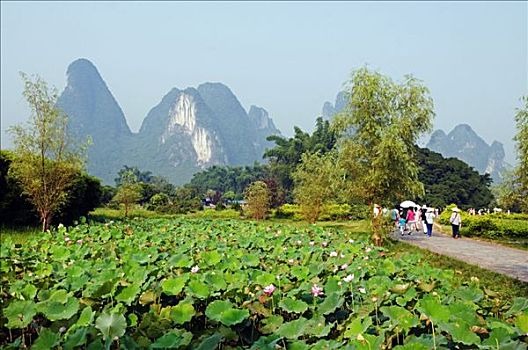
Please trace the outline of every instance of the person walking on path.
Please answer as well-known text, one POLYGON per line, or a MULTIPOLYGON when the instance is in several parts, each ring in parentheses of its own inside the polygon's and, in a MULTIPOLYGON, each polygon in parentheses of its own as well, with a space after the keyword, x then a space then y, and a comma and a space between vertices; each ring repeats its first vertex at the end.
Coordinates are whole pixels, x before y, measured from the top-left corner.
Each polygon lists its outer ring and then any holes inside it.
POLYGON ((460 229, 462 220, 461 219, 460 210, 456 207, 455 206, 452 210, 452 214, 449 221, 450 221, 452 228, 452 235, 454 239, 461 238, 460 233, 460 229))
POLYGON ((416 219, 415 215, 414 208, 409 208, 407 212, 406 219, 408 225, 409 233, 408 232, 409 236, 412 232, 411 226, 412 228, 414 225, 414 231, 417 231, 416 223, 416 219))
POLYGON ((426 213, 428 210, 426 206, 427 205, 423 205, 421 211, 421 215, 420 219, 421 221, 424 234, 428 234, 428 228, 426 220, 426 213))
POLYGON ((427 230, 427 237, 429 238, 432 236, 434 220, 435 216, 433 208, 428 208, 426 212, 426 219, 425 219, 427 230))

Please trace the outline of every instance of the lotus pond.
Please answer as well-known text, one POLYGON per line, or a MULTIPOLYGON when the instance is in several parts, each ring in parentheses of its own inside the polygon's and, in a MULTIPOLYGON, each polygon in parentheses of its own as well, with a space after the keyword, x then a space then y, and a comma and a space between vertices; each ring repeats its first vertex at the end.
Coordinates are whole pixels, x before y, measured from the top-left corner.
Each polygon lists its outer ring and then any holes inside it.
POLYGON ((127 223, 85 224, 70 228, 61 227, 54 231, 35 236, 22 246, 6 239, 1 246, 1 289, 0 346, 4 349, 31 347, 35 349, 174 349, 179 348, 202 349, 282 349, 526 349, 528 338, 528 298, 505 300, 496 292, 480 287, 478 278, 463 280, 453 272, 434 268, 423 262, 420 254, 408 254, 395 259, 392 253, 341 231, 316 226, 296 227, 287 225, 246 222, 237 220, 182 219, 135 219, 127 223))

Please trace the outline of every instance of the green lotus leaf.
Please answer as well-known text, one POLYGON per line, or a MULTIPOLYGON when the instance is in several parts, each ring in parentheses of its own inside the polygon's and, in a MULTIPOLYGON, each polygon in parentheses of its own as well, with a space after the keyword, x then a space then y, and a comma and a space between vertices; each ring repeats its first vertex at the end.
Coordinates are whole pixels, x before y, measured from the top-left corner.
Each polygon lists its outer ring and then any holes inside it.
POLYGON ((67 247, 58 245, 56 245, 52 247, 51 246, 50 251, 53 256, 54 261, 63 261, 67 259, 70 255, 70 251, 67 247))
POLYGON ((206 350, 217 349, 219 344, 223 339, 224 338, 221 333, 216 333, 206 338, 201 342, 199 346, 194 349, 198 350, 206 350))
POLYGON ((309 320, 306 328, 309 335, 313 335, 313 336, 321 338, 322 337, 326 337, 330 332, 334 325, 334 323, 332 323, 326 324, 326 322, 325 317, 321 316, 319 317, 315 317, 309 320))
POLYGON ((256 278, 256 283, 264 287, 274 283, 276 283, 276 276, 270 273, 265 272, 261 272, 256 278))
POLYGON ((234 325, 239 323, 249 317, 249 311, 246 309, 229 309, 221 313, 220 320, 220 322, 225 325, 228 326, 234 325))
POLYGON ((174 349, 184 347, 190 344, 193 336, 192 333, 182 330, 174 330, 157 339, 152 345, 151 343, 150 349, 174 349))
POLYGON ((356 338, 351 343, 355 346, 354 349, 359 350, 366 350, 381 349, 382 347, 383 342, 384 338, 383 337, 379 337, 369 334, 362 334, 361 336, 361 340, 356 338))
POLYGON ((204 252, 201 256, 201 261, 202 261, 208 266, 213 266, 219 264, 222 259, 222 255, 216 251, 207 251, 209 252, 204 252))
POLYGON ((177 324, 182 324, 186 322, 189 322, 195 314, 196 313, 194 308, 192 304, 189 302, 182 301, 177 305, 172 307, 170 315, 171 315, 171 319, 177 324))
POLYGON ((26 284, 22 290, 22 294, 25 299, 28 300, 33 300, 37 294, 38 288, 31 284, 26 284))
POLYGON ((224 290, 227 288, 227 284, 225 280, 224 275, 221 271, 216 271, 214 274, 210 273, 206 275, 205 280, 205 281, 208 285, 212 291, 224 290))
POLYGON ((395 273, 396 271, 396 267, 394 263, 390 260, 389 259, 385 259, 383 262, 383 267, 382 272, 386 275, 391 275, 395 273))
POLYGON ((524 313, 518 315, 515 321, 515 325, 520 329, 522 334, 527 336, 528 332, 528 313, 524 313))
POLYGON ((93 312, 91 306, 86 306, 82 311, 76 323, 77 326, 81 327, 88 326, 92 323, 94 315, 94 310, 93 312))
POLYGON ((279 303, 279 307, 280 307, 284 310, 291 313, 304 313, 308 308, 308 304, 301 300, 298 300, 290 298, 285 298, 279 303))
POLYGON ((476 302, 480 301, 484 296, 484 295, 483 291, 479 289, 474 287, 465 286, 457 289, 454 294, 457 297, 463 300, 469 301, 476 302))
POLYGON ((177 295, 181 293, 187 281, 188 277, 186 275, 182 276, 171 278, 164 280, 161 284, 162 290, 165 294, 170 295, 177 295))
POLYGON ((372 319, 369 317, 364 318, 356 317, 358 318, 354 318, 351 322, 347 324, 345 331, 342 335, 346 338, 354 339, 355 338, 360 334, 364 334, 367 330, 372 324, 372 319))
POLYGON ((319 341, 313 344, 309 347, 305 344, 305 347, 301 347, 298 349, 303 349, 324 350, 338 350, 343 349, 344 344, 341 342, 334 340, 319 340, 319 341))
POLYGON ((78 312, 79 306, 79 300, 72 296, 66 300, 65 304, 54 301, 47 300, 43 302, 37 304, 37 310, 42 313, 51 321, 53 321, 65 319, 69 319, 78 312))
POLYGON ((130 305, 135 299, 137 295, 140 291, 140 287, 137 285, 133 285, 126 287, 116 296, 116 300, 122 302, 127 305, 130 305))
POLYGON ((87 338, 87 332, 88 328, 84 327, 78 329, 72 334, 66 338, 66 342, 64 344, 64 350, 72 350, 77 347, 79 347, 85 345, 87 338))
POLYGON ((480 322, 477 317, 476 311, 478 307, 470 301, 462 302, 464 301, 457 301, 449 304, 448 307, 449 311, 452 319, 457 319, 467 323, 471 325, 476 325, 480 322))
POLYGON ((344 289, 343 288, 339 283, 340 283, 340 279, 335 277, 329 277, 324 287, 324 289, 325 293, 330 294, 339 293, 339 294, 343 293, 344 289))
POLYGON ((244 265, 250 267, 254 267, 259 265, 260 261, 260 260, 258 257, 258 256, 251 254, 247 254, 242 256, 241 260, 243 264, 244 265))
POLYGON ((325 315, 329 314, 333 312, 339 307, 343 304, 344 299, 339 295, 336 293, 332 293, 334 294, 329 294, 324 300, 324 301, 317 306, 317 311, 321 314, 325 315))
POLYGON ((191 293, 197 297, 201 299, 204 299, 208 297, 210 293, 208 286, 204 283, 200 281, 194 280, 189 283, 188 287, 191 293))
POLYGON ((264 326, 259 330, 264 334, 270 334, 275 332, 283 323, 283 317, 279 315, 271 315, 263 320, 263 324, 264 326))
POLYGON ((277 344, 283 339, 276 335, 271 335, 269 336, 262 336, 255 342, 253 344, 250 349, 251 350, 276 350, 277 348, 277 344))
POLYGON ((290 339, 296 339, 306 334, 306 327, 308 324, 308 319, 300 317, 299 319, 282 324, 279 328, 276 333, 278 335, 290 339))
POLYGON ((427 347, 427 346, 420 343, 408 343, 404 345, 399 345, 394 348, 394 350, 430 350, 430 347, 427 347))
POLYGON ((232 303, 228 301, 220 300, 216 300, 208 305, 206 309, 205 313, 208 318, 216 321, 220 321, 222 313, 226 311, 227 310, 232 308, 232 303))
POLYGON ((448 322, 450 314, 449 313, 449 309, 445 306, 439 303, 437 300, 430 296, 427 296, 422 299, 419 302, 417 309, 424 314, 429 318, 433 320, 434 323, 443 322, 448 322))
POLYGON ((419 322, 418 318, 405 308, 397 306, 390 306, 388 307, 381 307, 380 311, 384 314, 390 319, 393 326, 399 325, 402 329, 406 331, 413 327, 415 327, 419 322))
POLYGON ((291 273, 295 278, 296 276, 297 280, 302 281, 306 279, 307 278, 310 271, 309 270, 306 266, 295 266, 291 269, 291 273))
POLYGON ((482 345, 491 347, 492 348, 500 348, 500 346, 504 345, 511 341, 512 337, 512 333, 511 333, 507 330, 503 328, 499 328, 492 330, 488 338, 483 341, 482 345))
POLYGON ((192 258, 189 254, 176 254, 171 257, 168 261, 168 265, 172 267, 182 268, 186 268, 190 267, 194 264, 194 260, 192 258))
POLYGON ((138 321, 138 317, 137 315, 132 313, 128 315, 129 325, 130 327, 134 327, 136 326, 138 321))
POLYGON ((505 316, 509 317, 509 316, 517 314, 524 311, 528 311, 528 299, 526 298, 521 297, 517 297, 513 299, 513 302, 511 308, 506 312, 505 316))
POLYGON ((68 298, 68 293, 66 290, 60 289, 58 290, 56 290, 52 291, 49 297, 46 301, 51 302, 55 302, 63 304, 67 302, 68 298))
POLYGON ((131 260, 139 264, 144 264, 150 261, 152 259, 148 256, 150 255, 149 252, 137 251, 131 256, 131 260))
POLYGON ((60 338, 59 335, 46 328, 44 328, 40 331, 39 336, 35 342, 33 344, 31 348, 33 350, 48 350, 54 348, 57 344, 60 338))
POLYGON ((440 328, 446 331, 451 335, 454 342, 459 342, 468 345, 477 345, 481 343, 480 338, 476 334, 471 331, 471 327, 466 323, 458 320, 447 323, 440 323, 440 328))
POLYGON ((36 313, 36 304, 32 301, 27 301, 17 300, 10 303, 4 310, 4 315, 8 321, 6 327, 10 329, 19 328, 23 328, 27 326, 32 320, 36 313))
POLYGON ((127 326, 125 318, 122 314, 110 313, 105 311, 100 315, 97 318, 95 322, 95 327, 100 330, 105 338, 110 337, 112 340, 115 336, 120 337, 124 335, 127 326))
POLYGON ((318 263, 310 263, 308 267, 309 273, 312 276, 317 276, 322 272, 323 272, 325 268, 324 264, 318 263))

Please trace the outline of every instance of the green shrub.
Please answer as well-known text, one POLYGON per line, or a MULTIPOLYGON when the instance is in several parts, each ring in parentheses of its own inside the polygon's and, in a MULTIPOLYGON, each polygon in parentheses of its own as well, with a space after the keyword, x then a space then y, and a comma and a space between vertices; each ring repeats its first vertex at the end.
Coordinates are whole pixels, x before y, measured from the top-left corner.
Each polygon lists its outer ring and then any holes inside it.
POLYGON ((187 216, 194 218, 220 219, 233 219, 240 218, 240 212, 236 210, 232 209, 226 209, 217 211, 217 210, 210 209, 206 209, 206 210, 195 212, 196 213, 187 214, 187 216))
MULTIPOLYGON (((334 204, 327 204, 323 205, 322 213, 319 218, 319 221, 328 221, 351 220, 359 220, 368 218, 369 211, 368 206, 364 205, 334 204)), ((302 220, 303 218, 301 211, 298 205, 294 204, 284 204, 275 210, 273 214, 273 218, 283 218, 297 220, 302 220)))

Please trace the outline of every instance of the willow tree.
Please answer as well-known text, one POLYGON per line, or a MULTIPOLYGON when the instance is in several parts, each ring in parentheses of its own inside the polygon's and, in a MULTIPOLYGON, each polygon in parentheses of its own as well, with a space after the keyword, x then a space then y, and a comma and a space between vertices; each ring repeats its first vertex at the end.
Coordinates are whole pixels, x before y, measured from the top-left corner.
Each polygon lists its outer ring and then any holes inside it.
MULTIPOLYGON (((405 198, 423 194, 423 186, 418 179, 418 166, 415 155, 415 144, 422 134, 431 130, 434 116, 433 102, 428 89, 418 80, 408 74, 400 84, 379 73, 364 67, 353 72, 347 86, 348 104, 342 113, 335 118, 333 127, 340 132, 339 145, 340 163, 346 170, 346 189, 350 196, 361 199, 373 208, 374 204, 392 204, 405 198)), ((377 244, 382 245, 381 215, 373 219, 373 239, 377 244)))
POLYGON ((8 172, 19 182, 23 191, 34 206, 39 215, 43 231, 48 229, 53 216, 67 200, 68 192, 75 180, 75 176, 83 167, 82 149, 74 146, 67 132, 67 116, 56 107, 57 94, 55 89, 49 89, 46 82, 37 76, 30 78, 25 74, 21 73, 24 84, 23 94, 29 105, 31 113, 27 125, 17 125, 9 129, 10 133, 14 136, 15 156, 8 172))

